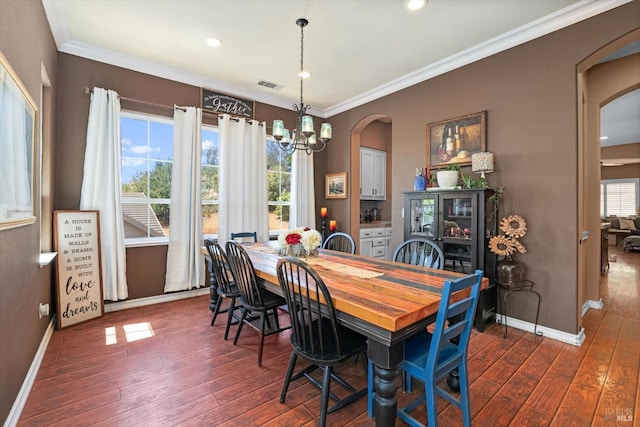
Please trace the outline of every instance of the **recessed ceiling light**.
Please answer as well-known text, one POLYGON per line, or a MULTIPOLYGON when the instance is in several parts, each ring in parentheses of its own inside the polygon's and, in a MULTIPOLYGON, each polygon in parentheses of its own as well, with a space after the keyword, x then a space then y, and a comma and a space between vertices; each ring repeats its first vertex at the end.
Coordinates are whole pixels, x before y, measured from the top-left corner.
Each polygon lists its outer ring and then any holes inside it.
POLYGON ((311 73, 307 71, 304 71, 299 73, 298 72, 298 76, 304 79, 311 77, 311 73))
POLYGON ((600 140, 606 140, 610 138, 607 136, 602 136, 601 135, 600 140))
POLYGON ((222 41, 220 39, 213 37, 209 37, 211 38, 207 38, 206 41, 207 45, 211 46, 212 47, 219 47, 222 45, 222 41))
POLYGON ((418 10, 422 8, 426 5, 427 1, 425 0, 408 0, 406 5, 409 10, 414 11, 418 10))

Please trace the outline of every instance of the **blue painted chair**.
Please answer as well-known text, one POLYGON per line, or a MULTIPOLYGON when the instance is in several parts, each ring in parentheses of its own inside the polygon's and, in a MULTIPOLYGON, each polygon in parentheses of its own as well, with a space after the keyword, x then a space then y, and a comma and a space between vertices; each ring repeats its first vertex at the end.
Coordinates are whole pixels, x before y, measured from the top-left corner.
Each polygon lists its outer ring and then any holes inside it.
POLYGON ((426 401, 428 426, 433 427, 437 426, 437 409, 436 400, 437 396, 444 398, 461 410, 464 427, 471 426, 471 420, 467 363, 467 351, 483 274, 479 269, 475 273, 453 281, 446 280, 433 334, 425 330, 406 340, 404 348, 405 357, 400 366, 403 375, 407 379, 406 384, 410 385, 411 379, 415 378, 423 382, 425 392, 409 403, 406 407, 398 409, 398 417, 411 426, 424 426, 410 414, 426 401), (460 382, 460 398, 456 397, 438 385, 439 381, 455 369, 458 369, 460 382), (451 300, 452 294, 469 289, 469 294, 462 299, 455 301, 451 300))
POLYGON ((432 268, 440 269, 444 268, 444 264, 445 258, 443 253, 439 246, 434 242, 425 238, 413 238, 405 241, 395 250, 392 261, 432 268))
MULTIPOLYGON (((438 245, 434 242, 425 238, 412 238, 401 243, 395 251, 392 260, 398 262, 431 268, 444 269, 445 262, 444 254, 438 245)), ((373 417, 373 366, 371 360, 368 363, 368 413, 369 417, 373 417)))

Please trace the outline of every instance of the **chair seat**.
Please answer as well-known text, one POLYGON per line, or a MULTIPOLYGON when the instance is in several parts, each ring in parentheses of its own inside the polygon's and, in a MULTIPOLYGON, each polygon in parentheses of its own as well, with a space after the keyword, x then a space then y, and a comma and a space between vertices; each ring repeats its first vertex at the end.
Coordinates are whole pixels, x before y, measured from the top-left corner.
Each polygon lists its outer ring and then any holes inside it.
POLYGON ((240 300, 244 306, 248 309, 252 311, 267 311, 281 306, 286 305, 286 301, 283 297, 266 291, 261 295, 263 304, 262 306, 254 306, 247 302, 240 295, 240 300))
MULTIPOLYGON (((418 333, 405 341, 404 352, 405 355, 403 363, 408 363, 416 366, 422 369, 426 366, 426 362, 433 335, 425 330, 424 332, 418 333)), ((442 347, 437 363, 442 363, 448 358, 454 355, 457 351, 457 346, 450 343, 445 343, 442 347)))
POLYGON ((227 292, 220 288, 216 289, 219 296, 227 298, 237 298, 241 295, 236 284, 231 282, 229 291, 227 292))
MULTIPOLYGON (((299 345, 292 334, 291 341, 293 347, 299 355, 315 364, 326 365, 335 365, 343 362, 349 358, 358 354, 366 351, 367 342, 365 337, 347 328, 338 327, 338 331, 341 347, 339 350, 332 339, 332 331, 330 322, 327 318, 322 318, 323 325, 322 332, 322 337, 314 342, 316 351, 312 351, 299 345), (320 341, 324 342, 321 348, 320 341)), ((318 330, 317 319, 313 326, 313 336, 319 335, 318 330)))

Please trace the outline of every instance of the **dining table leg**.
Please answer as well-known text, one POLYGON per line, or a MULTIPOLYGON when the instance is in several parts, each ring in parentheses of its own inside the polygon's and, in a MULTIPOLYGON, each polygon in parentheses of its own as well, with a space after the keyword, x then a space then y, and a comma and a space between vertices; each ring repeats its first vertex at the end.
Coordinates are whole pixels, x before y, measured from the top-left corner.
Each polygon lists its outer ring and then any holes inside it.
POLYGON ((396 396, 397 386, 397 369, 403 359, 403 343, 401 342, 389 345, 370 338, 368 340, 368 357, 373 363, 373 387, 375 394, 373 407, 375 422, 377 427, 387 427, 395 425, 397 413, 397 400, 396 396))

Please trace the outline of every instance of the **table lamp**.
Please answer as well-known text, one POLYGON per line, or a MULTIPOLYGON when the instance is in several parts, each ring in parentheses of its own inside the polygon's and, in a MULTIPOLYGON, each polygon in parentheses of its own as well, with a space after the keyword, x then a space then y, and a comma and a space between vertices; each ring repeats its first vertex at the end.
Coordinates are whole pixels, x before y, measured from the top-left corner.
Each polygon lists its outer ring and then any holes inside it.
POLYGON ((478 152, 472 154, 471 158, 472 162, 472 171, 476 173, 481 173, 481 178, 485 180, 485 172, 490 173, 494 171, 494 160, 493 153, 489 152, 478 152))

